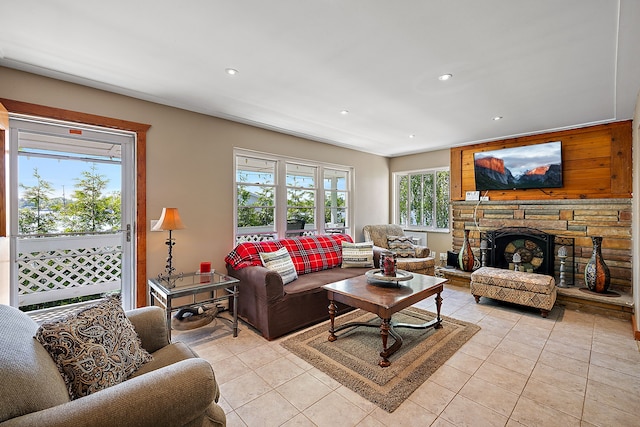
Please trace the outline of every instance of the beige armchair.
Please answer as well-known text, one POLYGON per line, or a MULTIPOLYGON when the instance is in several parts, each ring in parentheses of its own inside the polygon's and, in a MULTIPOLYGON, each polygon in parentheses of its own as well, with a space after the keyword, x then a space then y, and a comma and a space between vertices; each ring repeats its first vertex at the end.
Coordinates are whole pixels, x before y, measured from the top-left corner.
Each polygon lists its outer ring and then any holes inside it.
MULTIPOLYGON (((365 241, 372 241, 374 245, 374 258, 376 267, 379 267, 379 253, 384 250, 389 250, 388 239, 389 236, 405 236, 404 231, 399 225, 391 224, 383 224, 381 225, 368 225, 364 226, 363 231, 365 241)), ((413 245, 413 256, 407 257, 397 257, 397 268, 403 270, 433 276, 435 273, 435 261, 433 257, 429 257, 430 251, 427 246, 413 245)))
POLYGON ((53 360, 42 345, 34 338, 38 325, 26 314, 12 307, 0 304, 0 366, 3 374, 0 383, 0 426, 122 426, 226 426, 225 412, 216 403, 219 397, 219 391, 211 365, 205 360, 200 358, 184 343, 168 343, 165 312, 160 307, 147 307, 126 312, 141 339, 142 346, 153 355, 153 360, 143 365, 132 377, 121 383, 71 401, 63 379, 53 360))

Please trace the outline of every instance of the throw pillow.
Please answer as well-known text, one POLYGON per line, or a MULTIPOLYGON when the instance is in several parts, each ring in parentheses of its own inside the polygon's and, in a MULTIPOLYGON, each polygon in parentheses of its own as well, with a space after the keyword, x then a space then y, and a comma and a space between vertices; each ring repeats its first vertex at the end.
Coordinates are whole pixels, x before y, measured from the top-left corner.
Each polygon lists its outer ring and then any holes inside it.
POLYGON ((387 244, 390 251, 393 252, 400 258, 415 257, 415 249, 411 237, 407 236, 387 236, 387 244))
POLYGON ((260 257, 264 266, 270 270, 275 271, 281 275, 283 284, 289 283, 297 279, 298 276, 294 265, 290 255, 286 248, 281 248, 274 252, 261 252, 260 257))
POLYGON ((65 381, 71 399, 76 399, 124 381, 143 364, 152 360, 152 356, 141 347, 141 342, 130 320, 126 318, 119 295, 108 297, 103 301, 60 320, 44 323, 38 329, 35 337, 51 355, 65 381))
POLYGON ((342 246, 342 268, 361 267, 374 267, 373 258, 373 242, 352 243, 343 241, 341 244, 342 246))

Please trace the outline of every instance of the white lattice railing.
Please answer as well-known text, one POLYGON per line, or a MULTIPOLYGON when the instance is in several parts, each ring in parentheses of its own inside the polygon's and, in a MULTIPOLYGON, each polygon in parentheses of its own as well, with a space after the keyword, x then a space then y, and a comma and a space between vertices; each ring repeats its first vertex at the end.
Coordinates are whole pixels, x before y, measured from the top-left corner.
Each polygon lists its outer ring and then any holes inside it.
POLYGON ((122 233, 116 234, 30 238, 18 239, 16 245, 17 259, 18 305, 22 306, 79 297, 113 291, 121 288, 122 258, 122 233))

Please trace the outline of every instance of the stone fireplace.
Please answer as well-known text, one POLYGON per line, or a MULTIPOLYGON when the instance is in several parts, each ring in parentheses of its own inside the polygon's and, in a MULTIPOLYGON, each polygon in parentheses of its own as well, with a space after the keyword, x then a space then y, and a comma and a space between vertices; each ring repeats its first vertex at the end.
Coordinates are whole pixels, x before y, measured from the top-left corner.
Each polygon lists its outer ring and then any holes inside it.
MULTIPOLYGON (((565 269, 567 286, 577 288, 584 287, 584 268, 591 256, 593 248, 591 236, 603 236, 603 255, 611 273, 611 289, 631 297, 632 267, 631 244, 631 204, 629 199, 571 200, 557 200, 549 201, 535 200, 519 200, 478 202, 462 201, 452 201, 453 236, 452 249, 458 252, 464 240, 464 229, 470 230, 469 240, 476 256, 480 257, 480 248, 482 239, 486 239, 488 234, 497 230, 512 228, 519 228, 541 230, 550 235, 551 258, 545 266, 553 266, 553 270, 538 271, 554 276, 559 284, 560 260, 557 255, 559 247, 566 246, 567 254, 565 269)), ((501 259, 499 255, 505 253, 501 246, 492 253, 487 252, 487 265, 492 264, 491 255, 495 257, 493 263, 508 269, 508 263, 501 259)), ((532 240, 539 246, 544 249, 546 241, 532 240)))

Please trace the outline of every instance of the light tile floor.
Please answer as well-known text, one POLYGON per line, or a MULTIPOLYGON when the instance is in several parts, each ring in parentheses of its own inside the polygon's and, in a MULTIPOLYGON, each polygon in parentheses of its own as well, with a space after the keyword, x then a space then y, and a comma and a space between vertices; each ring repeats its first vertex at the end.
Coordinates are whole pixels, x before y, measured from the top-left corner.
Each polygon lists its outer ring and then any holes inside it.
MULTIPOLYGON (((536 310, 501 303, 484 298, 477 305, 467 288, 448 286, 443 293, 442 314, 478 324, 482 329, 422 385, 393 413, 387 413, 281 347, 278 341, 268 342, 243 322, 237 339, 232 337, 228 321, 218 320, 208 326, 190 331, 174 331, 174 340, 188 343, 213 366, 222 394, 220 403, 226 412, 228 427, 283 426, 379 427, 384 426, 534 426, 551 425, 574 426, 640 426, 640 352, 629 321, 554 307, 548 318, 543 319, 536 310)), ((428 310, 435 310, 433 298, 416 305, 428 310)))

